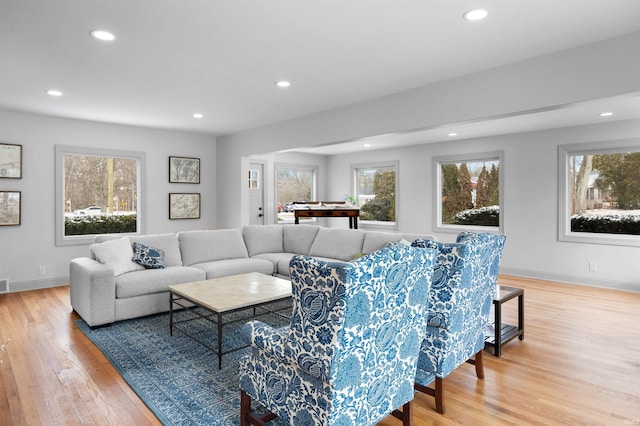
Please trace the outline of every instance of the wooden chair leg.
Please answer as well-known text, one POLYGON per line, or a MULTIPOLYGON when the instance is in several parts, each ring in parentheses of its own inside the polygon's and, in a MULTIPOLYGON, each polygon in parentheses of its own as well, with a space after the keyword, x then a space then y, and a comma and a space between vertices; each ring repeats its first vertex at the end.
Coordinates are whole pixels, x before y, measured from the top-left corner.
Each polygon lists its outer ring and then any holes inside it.
POLYGON ((435 398, 436 406, 436 411, 443 415, 445 411, 444 406, 444 398, 443 379, 436 377, 435 382, 435 387, 433 388, 422 385, 415 383, 413 388, 421 392, 431 396, 435 398))
POLYGON ((435 395, 436 411, 441 414, 445 414, 444 393, 444 382, 442 378, 436 377, 435 382, 435 395))
POLYGON ((479 379, 484 379, 484 375, 483 354, 483 350, 481 349, 475 356, 475 368, 476 374, 479 379))
POLYGON ((258 417, 253 413, 251 411, 251 396, 245 392, 241 388, 240 403, 240 426, 248 426, 252 425, 263 426, 267 426, 268 422, 278 417, 274 413, 268 412, 262 416, 258 417))
POLYGON ((412 401, 407 402, 409 403, 404 404, 403 409, 403 426, 412 426, 413 410, 413 406, 412 401))
POLYGON ((250 411, 251 407, 251 397, 243 390, 241 390, 240 401, 240 426, 250 426, 250 423, 248 419, 248 415, 250 411))
POLYGON ((397 409, 392 412, 393 416, 403 421, 403 426, 412 426, 413 410, 413 405, 411 400, 403 405, 402 411, 397 409))

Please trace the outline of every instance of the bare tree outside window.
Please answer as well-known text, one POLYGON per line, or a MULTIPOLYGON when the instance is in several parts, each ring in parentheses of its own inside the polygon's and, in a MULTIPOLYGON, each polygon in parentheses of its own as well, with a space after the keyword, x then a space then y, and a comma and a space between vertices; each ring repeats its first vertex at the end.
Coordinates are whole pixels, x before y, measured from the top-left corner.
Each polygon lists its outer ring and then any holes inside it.
MULTIPOLYGON (((316 185, 316 172, 317 168, 313 166, 276 165, 276 185, 277 215, 279 223, 294 222, 294 216, 293 212, 295 207, 294 203, 302 201, 315 201, 316 185)), ((301 220, 313 220, 313 218, 304 218, 301 220)))
POLYGON ((618 234, 640 235, 640 151, 596 154, 575 154, 568 157, 569 165, 571 232, 580 232, 618 234))
POLYGON ((60 146, 56 146, 56 189, 57 207, 56 244, 61 245, 82 243, 91 241, 80 237, 89 237, 100 234, 116 234, 140 232, 140 176, 141 164, 144 154, 112 151, 60 146))

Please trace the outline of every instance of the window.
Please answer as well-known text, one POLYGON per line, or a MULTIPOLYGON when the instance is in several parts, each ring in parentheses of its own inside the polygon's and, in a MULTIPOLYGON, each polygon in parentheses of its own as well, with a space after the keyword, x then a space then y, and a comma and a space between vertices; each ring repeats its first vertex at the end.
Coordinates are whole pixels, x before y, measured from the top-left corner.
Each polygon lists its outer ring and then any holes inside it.
MULTIPOLYGON (((302 166, 294 165, 276 164, 276 189, 277 211, 278 223, 294 223, 294 214, 295 202, 306 201, 316 201, 316 181, 317 167, 313 166, 302 166)), ((312 218, 303 218, 300 220, 316 220, 312 218)))
POLYGON ((371 223, 375 222, 386 225, 396 225, 397 185, 398 162, 392 162, 390 163, 367 164, 353 165, 352 170, 354 194, 352 200, 360 209, 360 220, 371 223))
POLYGON ((493 230, 502 230, 502 216, 500 212, 502 188, 502 151, 493 153, 477 154, 434 158, 435 192, 437 196, 435 217, 436 221, 435 227, 441 231, 458 232, 462 229, 493 230))
POLYGON ((142 232, 142 204, 140 198, 145 154, 137 152, 101 150, 64 146, 56 146, 56 245, 86 244, 93 242, 95 235, 101 234, 138 233, 142 232))
POLYGON ((559 197, 559 240, 566 241, 621 245, 640 246, 640 142, 628 141, 613 141, 595 144, 580 144, 560 146, 559 151, 559 197))

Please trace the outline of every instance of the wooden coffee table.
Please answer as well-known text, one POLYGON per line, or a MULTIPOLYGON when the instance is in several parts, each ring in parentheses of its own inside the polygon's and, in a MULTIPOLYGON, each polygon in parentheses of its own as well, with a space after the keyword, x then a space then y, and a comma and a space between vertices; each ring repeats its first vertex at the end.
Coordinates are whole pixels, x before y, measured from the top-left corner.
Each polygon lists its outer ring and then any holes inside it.
POLYGON ((238 346, 223 352, 222 345, 222 332, 223 326, 240 321, 246 321, 250 318, 270 313, 274 313, 284 317, 289 317, 271 309, 267 306, 291 298, 291 285, 290 281, 259 273, 248 273, 200 281, 169 286, 170 298, 170 332, 172 336, 174 328, 209 348, 218 355, 220 370, 222 363, 222 355, 247 347, 248 345, 238 346), (217 346, 213 347, 180 324, 200 319, 204 319, 216 325, 217 329, 217 346), (253 308, 253 314, 249 317, 223 322, 222 316, 253 308), (185 320, 176 321, 173 309, 178 307, 191 310, 195 315, 185 320), (194 307, 204 308, 199 310, 194 307), (259 309, 260 313, 255 312, 259 309))

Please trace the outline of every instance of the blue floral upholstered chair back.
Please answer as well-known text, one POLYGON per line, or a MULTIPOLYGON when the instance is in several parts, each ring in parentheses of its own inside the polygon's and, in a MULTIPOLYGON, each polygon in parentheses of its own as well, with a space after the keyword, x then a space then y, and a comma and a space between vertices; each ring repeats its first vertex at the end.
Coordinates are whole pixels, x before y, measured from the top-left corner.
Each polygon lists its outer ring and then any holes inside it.
POLYGON ((489 321, 490 310, 497 283, 498 271, 506 236, 496 234, 463 232, 458 235, 456 243, 443 243, 427 240, 415 240, 412 246, 435 249, 438 253, 434 267, 433 280, 429 298, 427 336, 422 343, 415 388, 436 397, 436 410, 444 414, 444 391, 442 379, 466 361, 475 365, 478 378, 484 378, 482 359, 482 352, 484 348, 484 332, 489 321), (435 381, 435 389, 426 386, 435 381))
POLYGON ((293 307, 290 327, 275 329, 259 321, 251 321, 242 328, 251 340, 252 352, 240 361, 241 425, 253 423, 257 414, 251 410, 251 398, 255 399, 271 413, 261 417, 263 421, 279 417, 279 423, 295 425, 373 425, 391 413, 402 419, 397 408, 403 407, 405 425, 410 424, 411 402, 414 396, 414 382, 420 345, 426 331, 426 310, 435 252, 399 245, 391 245, 352 262, 327 262, 306 256, 296 256, 290 261, 293 307))

